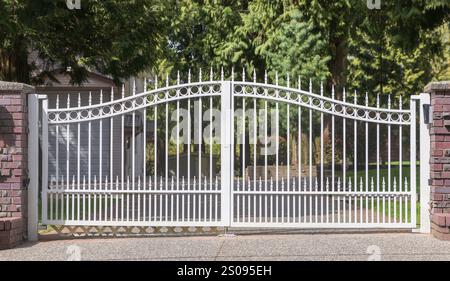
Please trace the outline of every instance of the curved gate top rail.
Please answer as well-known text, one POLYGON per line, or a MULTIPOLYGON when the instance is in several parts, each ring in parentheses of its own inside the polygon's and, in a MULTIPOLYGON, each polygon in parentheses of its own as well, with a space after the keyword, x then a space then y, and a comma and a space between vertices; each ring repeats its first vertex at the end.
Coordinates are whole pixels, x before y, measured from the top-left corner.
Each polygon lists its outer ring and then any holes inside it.
MULTIPOLYGON (((308 91, 287 86, 267 83, 267 77, 264 83, 252 82, 247 82, 244 75, 243 81, 227 80, 217 80, 190 82, 181 84, 178 77, 176 85, 169 85, 167 80, 165 87, 158 88, 157 81, 155 85, 155 89, 136 94, 135 82, 133 92, 130 96, 125 96, 125 90, 122 86, 121 98, 93 105, 60 108, 57 102, 56 108, 48 109, 48 124, 60 124, 71 123, 102 119, 124 114, 151 106, 169 102, 192 98, 218 96, 222 95, 224 84, 231 84, 232 96, 258 98, 278 102, 284 102, 349 119, 383 124, 402 125, 411 125, 411 109, 401 109, 402 102, 400 97, 400 109, 391 109, 391 98, 388 96, 388 108, 380 108, 380 96, 377 94, 377 103, 375 107, 369 105, 368 97, 366 92, 364 105, 358 104, 356 92, 353 96, 354 102, 347 102, 345 88, 343 92, 343 100, 335 99, 334 86, 331 92, 331 97, 324 96, 323 85, 321 85, 320 94, 313 93, 311 81, 308 91)), ((146 82, 144 88, 148 88, 146 82)))

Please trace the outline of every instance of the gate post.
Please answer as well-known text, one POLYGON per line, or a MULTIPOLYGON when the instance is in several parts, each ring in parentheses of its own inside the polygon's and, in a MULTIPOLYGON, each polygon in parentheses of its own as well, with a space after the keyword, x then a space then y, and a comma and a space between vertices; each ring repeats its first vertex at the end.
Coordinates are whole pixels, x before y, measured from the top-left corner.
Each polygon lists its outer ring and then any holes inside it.
POLYGON ((226 226, 231 226, 232 202, 231 193, 233 182, 232 159, 232 150, 233 130, 232 125, 233 115, 231 107, 232 103, 232 81, 223 81, 221 84, 221 187, 222 191, 221 206, 221 212, 222 220, 226 226))
POLYGON ((0 249, 11 248, 17 245, 27 238, 27 198, 28 178, 27 159, 28 155, 27 146, 28 110, 27 95, 34 92, 34 87, 20 83, 0 81, 0 249))
POLYGON ((430 94, 432 117, 430 121, 430 139, 431 143, 430 152, 430 181, 429 179, 431 202, 430 206, 431 216, 431 231, 434 236, 440 239, 446 240, 450 240, 450 81, 445 81, 441 82, 435 82, 428 84, 425 88, 425 92, 430 94))
POLYGON ((429 209, 430 197, 430 189, 428 180, 430 172, 430 133, 429 129, 430 117, 430 95, 426 93, 422 93, 419 97, 420 101, 420 127, 420 196, 420 233, 431 233, 430 222, 430 213, 429 209))
POLYGON ((39 176, 38 174, 39 170, 39 100, 37 94, 32 94, 28 96, 28 125, 29 129, 28 136, 28 158, 29 176, 30 180, 28 190, 28 237, 29 241, 38 241, 38 200, 39 182, 38 184, 39 176))

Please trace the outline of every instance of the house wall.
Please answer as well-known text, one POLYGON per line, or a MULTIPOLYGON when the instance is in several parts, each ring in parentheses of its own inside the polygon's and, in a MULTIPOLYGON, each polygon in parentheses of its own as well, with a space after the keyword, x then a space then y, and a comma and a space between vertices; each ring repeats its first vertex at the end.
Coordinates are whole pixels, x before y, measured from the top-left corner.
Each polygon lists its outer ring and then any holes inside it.
MULTIPOLYGON (((79 159, 80 163, 80 182, 82 183, 84 176, 88 182, 89 170, 89 122, 83 122, 66 125, 49 125, 49 180, 55 182, 57 174, 60 182, 67 184, 67 173, 71 184, 74 177, 76 183, 78 179, 78 123, 80 131, 80 155, 79 159), (69 153, 67 153, 67 142, 69 139, 69 153), (57 145, 59 150, 57 164, 57 145), (58 136, 58 145, 57 142, 57 134, 58 136)), ((95 176, 98 182, 101 174, 103 181, 107 175, 110 182, 110 169, 112 165, 113 177, 114 179, 121 174, 121 117, 114 117, 91 121, 91 132, 90 136, 91 146, 91 182, 95 176), (112 134, 113 140, 112 145, 113 157, 111 162, 110 148, 111 150, 111 119, 113 120, 112 128, 112 134)), ((69 92, 59 96, 59 108, 67 107, 67 102, 69 96, 70 98, 70 107, 76 107, 78 103, 78 92, 69 92)), ((51 93, 47 93, 49 104, 49 108, 55 108, 56 104, 57 94, 51 93)), ((81 92, 80 95, 81 107, 89 104, 89 92, 81 92)), ((92 104, 100 103, 100 91, 92 92, 92 104)), ((103 92, 103 102, 110 101, 110 92, 103 92)), ((120 98, 116 94, 115 99, 120 98)))

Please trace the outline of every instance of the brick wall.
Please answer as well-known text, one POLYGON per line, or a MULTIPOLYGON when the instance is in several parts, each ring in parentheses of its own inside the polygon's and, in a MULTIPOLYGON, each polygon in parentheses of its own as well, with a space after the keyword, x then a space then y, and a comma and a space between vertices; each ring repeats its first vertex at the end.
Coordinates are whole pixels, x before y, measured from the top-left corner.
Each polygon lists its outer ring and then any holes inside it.
POLYGON ((15 246, 26 238, 27 214, 27 198, 26 193, 28 181, 27 170, 27 94, 33 91, 33 88, 24 84, 5 82, 0 82, 0 249, 9 248, 15 246))
POLYGON ((431 222, 433 235, 439 239, 450 240, 450 81, 444 82, 437 82, 427 85, 425 91, 431 94, 431 101, 433 118, 430 130, 431 144, 430 170, 431 208, 431 222))

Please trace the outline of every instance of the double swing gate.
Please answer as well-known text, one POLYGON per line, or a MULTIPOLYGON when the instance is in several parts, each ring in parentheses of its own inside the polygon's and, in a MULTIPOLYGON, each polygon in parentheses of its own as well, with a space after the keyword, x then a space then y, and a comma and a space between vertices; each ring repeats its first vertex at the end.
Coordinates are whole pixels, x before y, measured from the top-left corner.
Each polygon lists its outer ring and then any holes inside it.
POLYGON ((411 99, 410 109, 404 109, 402 100, 393 100, 388 96, 349 93, 344 89, 326 89, 320 84, 318 94, 314 92, 312 83, 303 88, 300 80, 291 83, 287 76, 280 85, 278 75, 271 84, 266 76, 259 83, 255 76, 247 82, 244 71, 239 82, 233 72, 229 80, 224 79, 223 71, 216 81, 212 72, 206 81, 202 81, 201 71, 197 82, 192 82, 190 72, 185 82, 178 75, 175 83, 145 80, 143 93, 137 93, 135 84, 126 96, 124 87, 118 91, 62 95, 47 98, 42 105, 41 136, 42 223, 46 225, 78 226, 169 227, 283 227, 308 228, 416 228, 416 100, 411 99))

